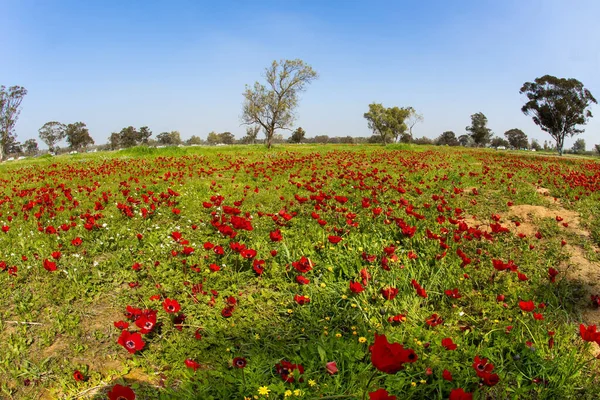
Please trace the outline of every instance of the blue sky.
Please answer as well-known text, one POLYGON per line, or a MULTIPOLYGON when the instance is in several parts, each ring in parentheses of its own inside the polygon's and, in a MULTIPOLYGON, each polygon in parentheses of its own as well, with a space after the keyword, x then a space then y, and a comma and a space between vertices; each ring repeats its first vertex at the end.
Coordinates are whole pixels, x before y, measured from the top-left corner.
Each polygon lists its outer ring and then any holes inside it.
MULTIPOLYGON (((196 134, 205 139, 209 131, 230 131, 240 138, 246 130, 239 122, 245 85, 261 79, 264 70, 273 60, 301 58, 321 75, 302 95, 295 126, 302 126, 309 136, 324 134, 332 136, 370 136, 364 116, 370 102, 380 102, 387 106, 412 106, 425 115, 425 121, 414 129, 415 136, 436 137, 447 129, 463 135, 473 113, 482 112, 488 117, 490 127, 497 136, 512 128, 522 128, 529 136, 542 140, 551 139, 519 111, 525 99, 518 91, 523 83, 546 74, 579 79, 600 100, 600 36, 597 17, 600 13, 599 0, 408 1, 210 1, 54 1, 0 0, 0 84, 25 86, 28 90, 16 129, 19 141, 38 137, 37 131, 46 121, 85 122, 97 143, 105 143, 110 133, 127 126, 149 126, 155 135, 163 131, 178 130, 184 139, 196 134)), ((589 147, 600 142, 600 106, 592 109, 595 114, 582 136, 589 147)))

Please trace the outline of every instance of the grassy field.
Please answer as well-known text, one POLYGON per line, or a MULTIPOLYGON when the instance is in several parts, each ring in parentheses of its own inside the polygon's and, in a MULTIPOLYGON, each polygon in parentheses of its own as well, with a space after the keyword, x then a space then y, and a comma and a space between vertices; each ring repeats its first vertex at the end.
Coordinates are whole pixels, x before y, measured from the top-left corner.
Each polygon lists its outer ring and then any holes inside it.
POLYGON ((397 145, 387 146, 279 146, 268 151, 261 146, 202 147, 129 150, 17 161, 0 165, 0 331, 0 397, 9 399, 114 398, 121 389, 125 398, 202 399, 402 399, 411 398, 446 399, 489 398, 597 398, 600 393, 598 335, 579 329, 600 324, 600 261, 600 163, 591 159, 465 149, 397 145))

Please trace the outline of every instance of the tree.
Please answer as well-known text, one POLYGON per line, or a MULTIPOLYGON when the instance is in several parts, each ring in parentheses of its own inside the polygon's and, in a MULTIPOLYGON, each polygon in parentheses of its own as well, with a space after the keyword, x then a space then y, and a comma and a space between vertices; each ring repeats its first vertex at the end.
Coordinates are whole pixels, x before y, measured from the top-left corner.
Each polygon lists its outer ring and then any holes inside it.
POLYGON ((456 137, 455 133, 452 131, 444 131, 436 140, 436 144, 439 145, 458 146, 459 142, 456 137))
POLYGON ((293 133, 290 138, 289 141, 292 143, 301 143, 305 138, 306 132, 300 127, 298 127, 293 133))
POLYGON ((505 131, 504 135, 507 139, 510 145, 511 146, 516 149, 522 149, 528 147, 528 138, 526 134, 522 130, 515 128, 505 131))
POLYGON ((139 130, 138 132, 137 139, 138 144, 148 144, 149 139, 152 135, 152 131, 146 126, 142 126, 139 130))
POLYGON ((227 144, 233 144, 235 143, 235 139, 234 135, 230 132, 224 132, 220 134, 219 133, 220 143, 227 144))
POLYGON ((468 147, 472 145, 473 141, 471 137, 467 134, 463 134, 465 135, 460 135, 458 138, 459 145, 464 147, 468 147))
POLYGON ((215 145, 220 143, 220 135, 213 131, 209 133, 207 137, 207 143, 210 145, 215 145))
POLYGON ((573 153, 577 154, 581 154, 585 153, 586 148, 586 144, 584 139, 582 138, 580 138, 576 140, 573 145, 572 148, 573 153))
POLYGON ((251 125, 257 124, 261 126, 265 132, 267 147, 271 147, 273 135, 277 129, 289 129, 295 119, 294 111, 298 105, 298 96, 318 75, 312 68, 301 60, 289 60, 273 61, 272 66, 265 69, 265 77, 268 87, 256 81, 253 87, 246 86, 244 97, 243 114, 241 118, 242 124, 251 125))
POLYGON ((327 144, 329 141, 329 136, 327 135, 316 135, 314 138, 314 142, 316 143, 323 144, 327 144))
POLYGON ((365 113, 364 117, 368 122, 368 126, 373 132, 374 136, 380 136, 382 144, 386 145, 389 140, 400 138, 404 139, 407 127, 404 121, 409 113, 408 109, 395 107, 391 108, 387 108, 379 103, 369 104, 369 112, 365 113))
POLYGON ((595 150, 600 156, 600 144, 596 144, 595 146, 595 150))
POLYGON ((537 140, 532 138, 531 140, 530 147, 532 149, 538 151, 540 151, 542 148, 537 140))
POLYGON ((502 147, 507 147, 511 144, 505 139, 500 137, 494 137, 491 141, 491 146, 495 148, 502 147))
POLYGON ((246 129, 246 135, 241 139, 242 143, 251 144, 255 144, 257 139, 257 137, 261 127, 259 125, 256 125, 252 126, 248 126, 246 129))
POLYGON ((136 146, 138 142, 138 138, 139 134, 137 130, 132 126, 124 128, 120 131, 119 135, 120 139, 119 140, 120 146, 126 148, 136 146))
POLYGON ((38 144, 36 140, 34 139, 29 139, 24 142, 23 146, 22 146, 24 151, 26 154, 31 156, 37 154, 39 149, 38 148, 38 144))
POLYGON ((7 154, 8 146, 16 142, 14 136, 14 127, 19 117, 22 100, 27 93, 27 91, 24 87, 16 86, 9 87, 8 90, 3 84, 0 88, 0 162, 2 161, 5 153, 7 154))
POLYGON ((120 140, 121 137, 119 133, 114 132, 110 134, 108 146, 109 145, 110 150, 115 150, 121 147, 120 140))
POLYGON ((422 114, 417 113, 417 111, 412 107, 407 107, 409 108, 405 108, 409 111, 409 113, 406 119, 406 124, 408 128, 410 137, 412 138, 413 134, 412 130, 415 125, 424 121, 424 118, 422 114))
POLYGON ((571 137, 585 131, 578 125, 585 125, 592 116, 589 106, 597 102, 589 90, 584 88, 582 83, 575 79, 558 78, 550 75, 546 75, 540 78, 536 78, 534 82, 526 82, 520 90, 520 94, 526 94, 528 100, 521 110, 526 115, 531 115, 534 122, 538 126, 555 140, 558 154, 562 156, 565 137, 571 137))
POLYGON ((66 139, 69 146, 72 150, 78 150, 85 147, 89 145, 94 145, 94 140, 90 135, 85 123, 81 122, 77 122, 72 124, 68 124, 66 128, 66 139))
POLYGON ((57 144, 66 137, 66 126, 59 122, 55 121, 51 121, 44 124, 38 131, 40 139, 48 146, 50 152, 55 152, 57 144))
POLYGON ((431 139, 425 136, 422 136, 424 137, 414 139, 413 142, 414 143, 418 145, 430 145, 434 144, 434 141, 431 139))
POLYGON ((182 139, 181 141, 180 133, 177 131, 172 131, 170 132, 163 132, 158 135, 157 136, 158 143, 162 145, 167 145, 174 146, 182 144, 182 139))
POLYGON ((15 136, 11 135, 7 136, 7 140, 4 145, 5 149, 5 154, 20 154, 24 153, 22 148, 21 143, 16 140, 15 136))
POLYGON ((469 135, 473 141, 474 144, 479 147, 483 147, 490 142, 492 134, 491 129, 487 128, 487 117, 483 113, 479 112, 478 113, 471 115, 471 125, 465 128, 469 133, 469 135))
POLYGON ((186 142, 187 145, 201 145, 203 142, 201 138, 195 135, 192 135, 186 142))

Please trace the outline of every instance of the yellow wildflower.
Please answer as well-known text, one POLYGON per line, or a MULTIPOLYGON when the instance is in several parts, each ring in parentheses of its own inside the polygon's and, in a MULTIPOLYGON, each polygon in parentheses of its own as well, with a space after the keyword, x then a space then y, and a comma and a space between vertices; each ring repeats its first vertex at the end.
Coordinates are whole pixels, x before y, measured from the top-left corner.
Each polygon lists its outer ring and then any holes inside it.
POLYGON ((364 343, 368 340, 364 337, 359 337, 358 341, 360 342, 358 343, 364 343))
POLYGON ((260 395, 264 395, 268 396, 270 391, 270 389, 266 386, 262 386, 258 388, 258 392, 260 395))

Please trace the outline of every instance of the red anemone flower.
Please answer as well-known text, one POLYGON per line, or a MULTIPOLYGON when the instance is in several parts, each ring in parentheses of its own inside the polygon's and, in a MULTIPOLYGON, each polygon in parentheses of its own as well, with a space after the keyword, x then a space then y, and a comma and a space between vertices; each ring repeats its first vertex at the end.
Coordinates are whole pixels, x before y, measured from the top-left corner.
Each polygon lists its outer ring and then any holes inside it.
POLYGON ((128 386, 124 386, 117 384, 107 393, 109 400, 135 400, 136 396, 134 391, 128 386))
POLYGON ((396 396, 392 395, 391 395, 384 389, 378 389, 377 391, 369 393, 369 400, 396 400, 397 398, 396 396))
POLYGON ((466 392, 461 388, 458 388, 452 390, 449 396, 449 400, 472 400, 474 394, 466 392))
POLYGON ((132 333, 124 329, 118 339, 118 344, 122 345, 128 352, 132 354, 139 350, 143 349, 145 344, 140 333, 132 333))
POLYGON ((386 336, 375 333, 375 340, 373 345, 369 349, 371 353, 371 363, 380 371, 390 374, 394 374, 403 369, 403 364, 415 362, 418 358, 413 349, 405 349, 403 345, 399 343, 389 343, 386 336))
POLYGON ((232 363, 234 367, 239 368, 241 369, 246 367, 247 363, 247 361, 245 358, 239 357, 235 357, 237 358, 234 358, 232 363))
POLYGON ((362 292, 363 290, 364 292, 364 287, 358 282, 351 281, 349 285, 350 291, 357 294, 362 292))
POLYGON ((457 348, 457 344, 453 343, 452 339, 450 338, 443 338, 441 342, 442 346, 448 350, 454 350, 457 348))
POLYGON ((177 300, 173 299, 166 298, 163 303, 163 309, 168 313, 177 313, 180 309, 181 308, 177 300))

